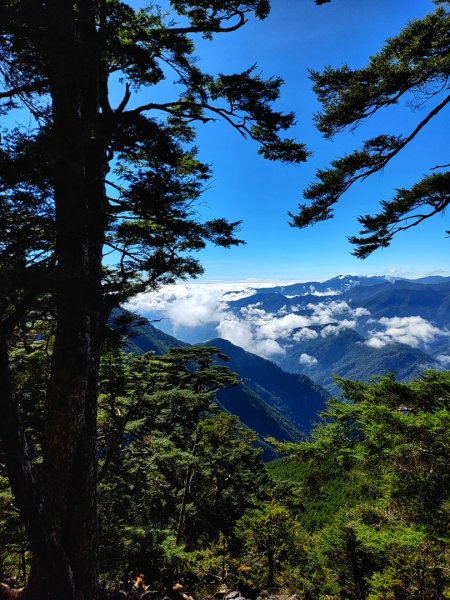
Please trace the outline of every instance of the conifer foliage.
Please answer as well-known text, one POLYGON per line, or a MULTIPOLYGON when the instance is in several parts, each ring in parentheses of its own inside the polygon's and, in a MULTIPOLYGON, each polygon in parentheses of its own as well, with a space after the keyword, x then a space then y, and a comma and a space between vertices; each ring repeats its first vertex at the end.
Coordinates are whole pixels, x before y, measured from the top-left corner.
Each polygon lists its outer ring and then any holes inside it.
POLYGON ((223 119, 242 136, 256 141, 264 158, 296 163, 308 155, 303 145, 283 136, 295 117, 272 109, 282 82, 278 77, 264 79, 254 67, 232 74, 202 72, 195 59, 195 37, 207 38, 241 29, 249 18, 263 19, 269 14, 269 1, 174 1, 167 12, 156 4, 142 10, 117 0, 5 0, 0 6, 0 114, 7 118, 0 151, 0 273, 2 284, 0 303, 0 343, 1 435, 8 475, 35 558, 27 592, 34 599, 51 597, 68 600, 94 599, 97 587, 96 522, 96 424, 99 363, 110 310, 136 293, 161 283, 201 273, 201 266, 193 254, 209 243, 226 247, 242 243, 236 236, 237 225, 220 218, 202 222, 194 206, 210 175, 210 168, 196 157, 195 126, 223 119), (11 376, 10 350, 19 326, 38 317, 52 322, 51 366, 43 399, 42 469, 38 468, 25 433, 20 395, 11 376))
POLYGON ((297 508, 301 524, 310 535, 303 551, 302 567, 297 584, 306 598, 322 598, 326 593, 332 598, 354 598, 358 600, 429 600, 448 597, 449 573, 449 459, 450 377, 448 372, 428 372, 419 380, 404 384, 389 375, 367 384, 338 379, 346 402, 332 400, 312 434, 312 439, 298 445, 290 444, 283 446, 294 457, 286 464, 286 459, 274 464, 271 470, 280 479, 297 483, 299 500, 297 508))
MULTIPOLYGON (((438 0, 435 12, 410 23, 396 36, 388 40, 380 52, 371 57, 367 66, 359 69, 352 69, 346 65, 339 68, 326 67, 322 72, 311 71, 314 90, 324 109, 316 117, 317 128, 328 139, 347 129, 353 129, 380 111, 385 111, 407 98, 411 110, 426 109, 412 130, 403 135, 382 133, 364 142, 361 148, 334 160, 329 168, 317 170, 317 179, 304 191, 304 198, 311 203, 301 205, 299 213, 291 216, 293 226, 301 228, 332 218, 335 205, 352 185, 384 169, 409 144, 415 139, 434 117, 446 109, 450 103, 449 86, 450 64, 450 17, 448 0, 438 0)), ((354 254, 360 258, 365 258, 375 250, 389 246, 394 236, 400 232, 413 228, 429 218, 444 211, 450 202, 448 162, 444 156, 440 165, 424 165, 433 172, 425 176, 410 189, 398 189, 393 199, 381 201, 381 211, 375 215, 363 215, 358 219, 363 227, 358 236, 348 238, 356 247, 354 254)))

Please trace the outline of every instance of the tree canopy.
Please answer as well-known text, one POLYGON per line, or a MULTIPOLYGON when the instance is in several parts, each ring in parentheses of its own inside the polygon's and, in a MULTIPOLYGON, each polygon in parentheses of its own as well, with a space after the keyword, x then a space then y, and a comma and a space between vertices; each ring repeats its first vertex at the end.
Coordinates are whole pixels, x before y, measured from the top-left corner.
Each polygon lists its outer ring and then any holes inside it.
MULTIPOLYGON (((412 131, 402 135, 383 133, 365 141, 361 148, 333 161, 328 169, 318 169, 316 179, 304 192, 304 197, 311 204, 301 204, 299 214, 291 214, 291 225, 301 228, 332 218, 335 205, 352 185, 386 168, 396 155, 415 139, 424 127, 450 103, 449 86, 450 64, 450 16, 448 0, 438 0, 435 12, 421 19, 412 21, 396 36, 387 40, 381 51, 370 58, 367 67, 352 70, 347 64, 337 69, 329 66, 322 71, 311 71, 313 88, 324 110, 316 115, 316 127, 327 138, 332 138, 347 129, 352 130, 377 113, 385 110, 407 99, 410 110, 421 108, 427 110, 412 131)), ((427 165, 431 173, 426 175, 410 189, 399 188, 392 199, 380 201, 380 213, 373 215, 363 215, 358 219, 363 227, 357 236, 352 236, 348 239, 356 246, 354 253, 358 258, 365 258, 377 249, 389 246, 395 235, 418 225, 427 219, 444 211, 450 202, 449 188, 450 172, 445 170, 449 164, 427 165)))
POLYGON ((297 510, 300 515, 300 524, 311 534, 304 553, 301 585, 314 598, 327 593, 335 597, 377 600, 390 598, 422 600, 443 597, 448 594, 449 456, 449 421, 450 378, 448 372, 428 372, 420 380, 401 384, 391 375, 366 383, 338 379, 345 401, 332 400, 308 442, 281 445, 292 457, 286 466, 284 458, 271 469, 278 478, 296 482, 299 488, 297 510))
POLYGON ((210 176, 210 167, 198 160, 195 144, 196 126, 222 119, 244 137, 255 140, 264 158, 296 163, 306 159, 306 148, 285 135, 296 118, 273 109, 283 81, 277 76, 264 79, 254 66, 237 73, 206 73, 199 68, 195 55, 195 37, 207 38, 241 29, 250 18, 265 19, 269 12, 269 1, 172 1, 168 10, 156 4, 142 10, 117 0, 5 0, 0 8, 0 113, 7 118, 0 149, 0 275, 3 283, 0 298, 0 341, 1 437, 8 475, 35 558, 29 585, 33 599, 55 596, 69 600, 86 600, 95 596, 97 584, 96 524, 97 472, 96 432, 99 368, 112 310, 141 290, 203 272, 195 253, 209 243, 226 247, 242 243, 237 236, 238 223, 219 218, 202 222, 195 205, 210 176), (48 374, 39 391, 43 418, 39 419, 42 468, 36 462, 24 409, 27 401, 13 376, 11 356, 20 331, 37 320, 48 323, 46 335, 51 362, 48 374))

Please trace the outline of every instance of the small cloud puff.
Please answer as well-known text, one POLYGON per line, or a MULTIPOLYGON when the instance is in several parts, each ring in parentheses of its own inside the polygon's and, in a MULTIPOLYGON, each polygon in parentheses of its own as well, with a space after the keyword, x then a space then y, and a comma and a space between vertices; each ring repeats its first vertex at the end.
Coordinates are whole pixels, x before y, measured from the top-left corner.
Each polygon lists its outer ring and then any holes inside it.
POLYGON ((446 366, 450 366, 450 356, 448 355, 440 355, 436 357, 438 361, 439 362, 443 365, 446 366))
POLYGON ((355 321, 353 320, 366 316, 370 316, 370 312, 366 309, 362 307, 358 307, 353 309, 344 301, 330 301, 328 302, 321 302, 317 304, 308 303, 307 308, 312 311, 311 323, 319 325, 327 325, 336 320, 343 315, 351 318, 352 324, 346 326, 355 327, 355 321))
POLYGON ((322 329, 320 333, 321 337, 327 337, 333 335, 335 335, 341 331, 345 329, 351 329, 357 326, 356 320, 344 319, 342 321, 335 323, 327 325, 322 329))
POLYGON ((307 328, 309 327, 304 327, 293 333, 292 338, 295 341, 302 341, 310 339, 315 339, 317 338, 319 334, 313 329, 307 328))
POLYGON ((306 366, 310 367, 318 363, 318 359, 313 356, 306 353, 302 353, 299 357, 299 363, 306 366))
POLYGON ((383 328, 379 331, 375 330, 370 331, 370 338, 365 342, 367 346, 379 349, 389 344, 400 343, 408 345, 417 348, 422 344, 426 344, 432 341, 438 336, 449 335, 449 331, 441 330, 433 325, 425 319, 419 316, 411 316, 407 317, 395 317, 389 318, 385 317, 378 319, 378 323, 383 328))
POLYGON ((264 336, 260 330, 251 322, 240 318, 228 312, 217 326, 219 336, 230 341, 234 344, 243 348, 248 351, 262 356, 268 358, 275 355, 282 355, 286 352, 277 341, 264 336))

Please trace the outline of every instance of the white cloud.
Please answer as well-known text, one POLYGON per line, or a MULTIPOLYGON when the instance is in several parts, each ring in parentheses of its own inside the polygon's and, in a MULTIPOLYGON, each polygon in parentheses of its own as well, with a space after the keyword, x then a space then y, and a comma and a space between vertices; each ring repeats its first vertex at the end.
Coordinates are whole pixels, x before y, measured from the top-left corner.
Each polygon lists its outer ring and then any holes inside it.
POLYGON ((223 296, 223 299, 227 302, 236 301, 245 298, 250 297, 256 293, 256 289, 251 289, 247 288, 240 291, 233 291, 225 292, 223 296))
POLYGON ((286 343, 290 341, 298 342, 316 338, 320 335, 312 326, 322 325, 320 333, 323 337, 336 334, 343 329, 355 327, 358 318, 369 314, 367 310, 361 308, 353 309, 344 301, 330 301, 317 304, 307 304, 308 314, 289 313, 285 315, 283 310, 274 315, 265 311, 260 302, 241 308, 239 316, 225 312, 217 328, 220 336, 252 352, 268 357, 285 353, 286 343))
POLYGON ((227 339, 236 345, 243 347, 245 349, 249 349, 254 340, 251 324, 232 315, 228 314, 219 324, 217 328, 220 337, 227 339))
POLYGON ((166 314, 175 327, 181 326, 194 327, 217 321, 224 313, 225 307, 220 295, 214 290, 202 290, 202 294, 196 293, 192 293, 187 296, 169 304, 166 308, 166 314))
MULTIPOLYGON (((164 286, 158 291, 140 295, 127 306, 136 312, 167 317, 175 327, 196 327, 216 322, 218 334, 251 352, 270 358, 284 354, 290 342, 299 342, 336 334, 346 328, 355 328, 358 319, 370 317, 369 311, 361 307, 353 308, 345 301, 331 299, 308 304, 306 308, 301 308, 302 313, 288 312, 286 307, 281 308, 276 315, 266 312, 259 303, 242 308, 238 316, 229 311, 227 302, 253 296, 257 287, 268 286, 267 282, 253 284, 232 282, 224 284, 192 284, 164 286)), ((420 316, 367 319, 374 326, 365 345, 378 349, 397 342, 416 347, 428 344, 437 337, 450 335, 449 331, 441 330, 420 316)), ((301 365, 310 366, 316 363, 316 358, 304 353, 298 358, 301 365)), ((443 366, 450 367, 450 355, 442 354, 436 358, 443 366)))
POLYGON ((316 290, 316 289, 312 284, 310 287, 310 291, 307 293, 302 295, 311 295, 319 297, 328 296, 334 296, 342 294, 342 291, 336 290, 332 290, 331 288, 327 288, 327 290, 321 292, 321 291, 316 290))
POLYGON ((335 323, 326 325, 320 332, 321 337, 327 337, 331 335, 335 335, 341 331, 345 329, 351 329, 355 327, 357 323, 356 320, 344 319, 342 321, 335 323))
POLYGON ((450 366, 450 355, 440 355, 436 357, 439 362, 443 365, 446 366, 450 366))
POLYGON ((282 355, 286 352, 275 339, 271 339, 264 335, 263 330, 259 329, 250 321, 244 320, 236 316, 231 313, 227 313, 218 325, 217 329, 219 336, 230 341, 234 344, 241 347, 250 352, 255 353, 268 358, 274 355, 282 355))
POLYGON ((260 308, 261 304, 257 303, 246 307, 243 307, 240 312, 245 320, 251 323, 256 327, 264 331, 264 337, 271 339, 288 338, 294 329, 306 327, 310 324, 309 318, 302 315, 291 313, 280 316, 273 315, 260 308))
POLYGON ((287 298, 291 299, 296 298, 302 296, 310 296, 325 297, 341 295, 342 291, 337 290, 333 290, 330 288, 324 291, 320 291, 316 290, 315 286, 311 285, 310 284, 309 291, 302 294, 286 295, 287 298))
MULTIPOLYGON (((326 294, 329 298, 321 298, 317 304, 312 302, 306 306, 281 307, 276 315, 266 312, 259 303, 242 308, 238 315, 230 312, 228 303, 239 299, 251 297, 259 288, 285 285, 289 282, 261 281, 248 281, 235 282, 217 282, 180 284, 163 286, 159 290, 139 295, 128 304, 127 308, 152 318, 169 318, 177 334, 177 327, 199 327, 209 324, 217 327, 218 334, 249 351, 269 358, 284 354, 286 348, 296 343, 336 334, 343 330, 357 326, 358 320, 363 319, 372 327, 368 339, 364 343, 373 348, 382 348, 388 344, 399 342, 415 347, 425 346, 439 336, 449 336, 450 332, 441 330, 428 321, 418 316, 372 319, 368 310, 361 307, 353 308, 330 290, 319 292, 312 285, 309 292, 317 297, 326 294)), ((442 354, 436 358, 443 365, 450 366, 450 355, 442 354)), ((306 365, 316 359, 305 353, 298 359, 306 365)), ((403 274, 393 270, 388 274, 394 279, 403 274)))
POLYGON ((307 327, 298 330, 293 333, 292 338, 295 341, 299 341, 311 339, 314 339, 318 337, 318 333, 314 330, 307 327))
MULTIPOLYGON (((284 354, 288 344, 317 338, 319 334, 315 327, 322 326, 321 336, 332 335, 345 328, 354 327, 357 319, 370 314, 365 309, 359 308, 353 309, 345 301, 325 300, 317 304, 311 303, 305 308, 301 308, 301 314, 293 307, 289 313, 285 307, 280 309, 276 315, 265 311, 260 303, 251 304, 242 308, 237 315, 229 310, 228 302, 253 295, 257 286, 252 287, 247 283, 234 283, 222 284, 186 284, 162 286, 158 291, 140 295, 126 307, 140 313, 169 319, 177 335, 177 327, 188 327, 193 328, 216 323, 218 335, 247 350, 266 357, 271 357, 284 354)), ((267 285, 267 281, 258 286, 267 285)))
POLYGON ((335 334, 345 328, 352 328, 356 326, 356 320, 365 316, 369 316, 370 312, 367 309, 360 307, 354 309, 349 306, 347 302, 343 301, 331 301, 327 302, 321 302, 315 305, 311 303, 307 305, 307 308, 312 311, 311 324, 323 325, 327 326, 321 332, 322 336, 335 334))
POLYGON ((265 357, 270 357, 274 355, 285 355, 285 349, 275 340, 266 339, 264 340, 259 340, 256 345, 252 351, 255 353, 265 357))
POLYGON ((393 343, 389 341, 387 341, 379 337, 373 337, 370 338, 364 343, 368 346, 376 349, 380 349, 387 345, 389 343, 393 343))
POLYGON ((288 341, 291 337, 298 342, 303 331, 305 338, 317 337, 317 333, 307 328, 311 320, 306 316, 295 314, 273 315, 260 308, 261 302, 241 308, 239 316, 229 312, 224 314, 217 328, 219 335, 235 344, 240 346, 249 351, 268 357, 285 354, 285 350, 281 345, 280 341, 288 341))
POLYGON ((370 337, 366 342, 367 346, 375 348, 381 348, 389 344, 396 343, 402 343, 414 347, 418 347, 422 344, 428 344, 439 336, 449 335, 449 331, 441 330, 433 325, 428 321, 419 316, 411 316, 407 317, 394 317, 390 318, 384 317, 378 320, 378 324, 383 328, 380 330, 370 330, 370 337))
POLYGON ((213 286, 201 286, 173 285, 171 286, 163 286, 160 290, 140 295, 126 306, 127 308, 140 313, 153 313, 170 319, 172 325, 176 328, 180 326, 195 327, 213 322, 218 322, 222 317, 227 305, 223 300, 223 291, 213 286))
POLYGON ((299 363, 306 366, 312 366, 318 363, 318 359, 313 356, 306 353, 302 353, 299 358, 299 363))
POLYGON ((273 286, 292 282, 242 281, 240 282, 219 282, 164 285, 154 291, 150 291, 137 296, 126 305, 128 309, 144 315, 150 313, 170 318, 174 326, 180 325, 192 327, 208 323, 219 322, 227 308, 227 303, 254 295, 259 287, 273 286))

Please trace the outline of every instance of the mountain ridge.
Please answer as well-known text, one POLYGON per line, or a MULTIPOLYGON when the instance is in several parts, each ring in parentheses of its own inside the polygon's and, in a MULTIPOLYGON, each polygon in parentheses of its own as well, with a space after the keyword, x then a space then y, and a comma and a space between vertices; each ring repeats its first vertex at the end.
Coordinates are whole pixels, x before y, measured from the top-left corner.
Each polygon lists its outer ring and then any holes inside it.
MULTIPOLYGON (((192 325, 189 340, 199 343, 210 337, 213 341, 218 330, 222 337, 240 343, 250 352, 259 352, 289 373, 304 374, 329 391, 336 392, 333 375, 366 381, 375 376, 394 372, 399 379, 406 381, 430 368, 441 369, 450 365, 450 277, 432 275, 414 279, 373 275, 365 277, 349 274, 342 274, 322 282, 312 281, 252 289, 248 287, 244 293, 228 288, 210 309, 206 303, 205 311, 211 316, 202 320, 201 326, 192 325), (195 331, 199 331, 199 338, 195 339, 195 331), (267 354, 273 348, 273 354, 267 354)), ((202 299, 200 292, 199 299, 201 307, 202 299)))
MULTIPOLYGON (((228 389, 220 390, 217 396, 218 405, 224 410, 238 416, 245 425, 256 431, 262 440, 270 436, 285 441, 297 441, 307 435, 312 428, 318 412, 324 408, 328 393, 306 376, 287 373, 270 361, 256 355, 249 353, 225 340, 217 338, 200 345, 215 347, 225 354, 232 354, 228 362, 218 361, 237 373, 241 380, 241 385, 228 389), (305 394, 312 402, 306 403, 303 410, 299 398, 305 398, 305 394), (253 362, 253 366, 248 373, 243 366, 244 362, 248 366, 253 362), (267 377, 268 371, 273 379, 271 384, 267 377)), ((162 331, 147 321, 133 327, 127 343, 129 350, 136 353, 154 352, 158 355, 163 354, 176 347, 186 347, 191 346, 162 331)), ((266 458, 274 458, 273 452, 269 452, 263 443, 266 458)))
POLYGON ((328 396, 321 387, 313 382, 310 377, 299 373, 286 372, 279 366, 271 361, 249 352, 221 338, 216 338, 202 344, 209 346, 217 347, 228 357, 227 366, 242 378, 246 386, 259 395, 266 402, 292 421, 298 429, 308 433, 316 419, 317 414, 325 408, 325 403, 328 396))

